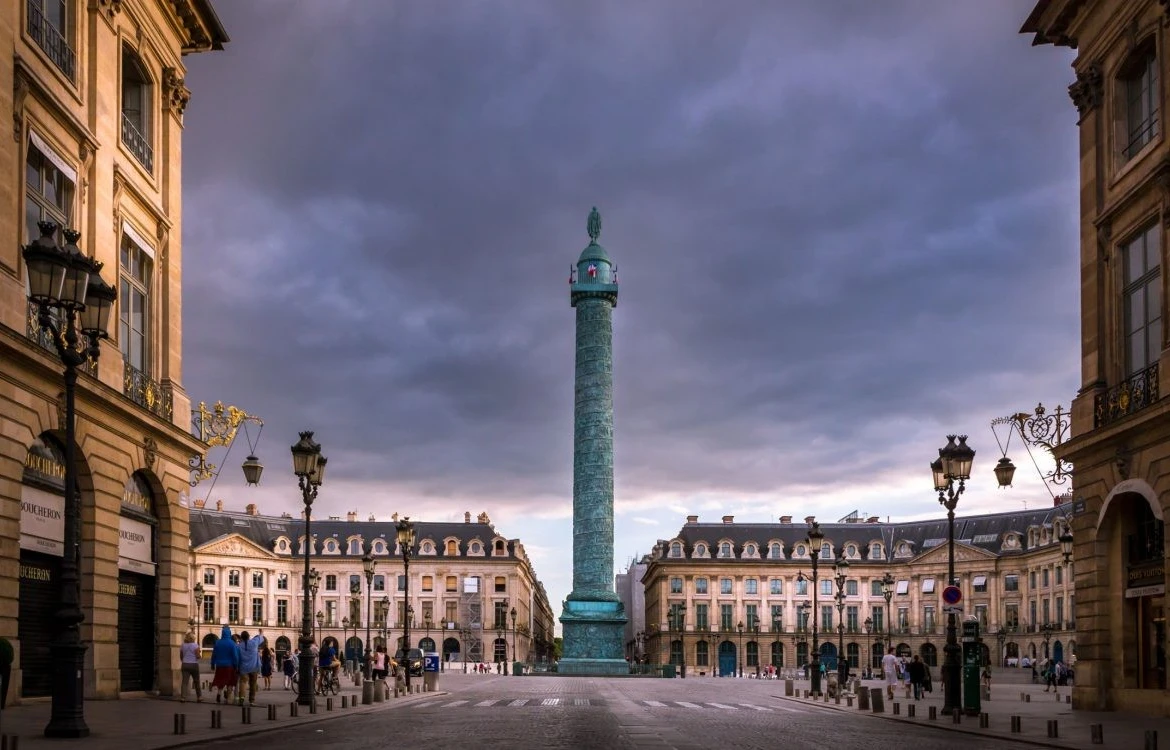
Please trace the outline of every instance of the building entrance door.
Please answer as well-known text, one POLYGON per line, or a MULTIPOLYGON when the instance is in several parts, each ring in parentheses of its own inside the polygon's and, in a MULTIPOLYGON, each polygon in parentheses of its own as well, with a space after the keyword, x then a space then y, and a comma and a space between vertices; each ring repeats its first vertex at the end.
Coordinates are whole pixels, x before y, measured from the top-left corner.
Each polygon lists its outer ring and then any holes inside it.
POLYGON ((735 644, 730 641, 724 641, 720 644, 718 657, 719 661, 719 673, 721 677, 735 677, 737 668, 737 657, 735 644))
POLYGON ((55 633, 53 625, 60 600, 60 558, 28 551, 20 551, 20 572, 18 634, 20 645, 21 693, 23 697, 41 697, 51 695, 52 681, 52 647, 55 633))
POLYGON ((118 630, 120 691, 148 691, 154 688, 155 615, 154 608, 154 577, 121 571, 118 581, 118 630))

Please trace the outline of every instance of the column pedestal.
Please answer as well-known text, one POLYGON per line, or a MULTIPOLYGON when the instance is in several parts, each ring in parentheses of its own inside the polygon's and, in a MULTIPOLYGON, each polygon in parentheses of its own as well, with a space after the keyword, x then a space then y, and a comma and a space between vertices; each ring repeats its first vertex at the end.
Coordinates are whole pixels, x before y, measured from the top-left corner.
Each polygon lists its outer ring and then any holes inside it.
POLYGON ((558 674, 599 675, 629 675, 629 665, 623 657, 624 629, 628 619, 621 601, 566 600, 560 620, 563 630, 564 653, 558 663, 558 674))

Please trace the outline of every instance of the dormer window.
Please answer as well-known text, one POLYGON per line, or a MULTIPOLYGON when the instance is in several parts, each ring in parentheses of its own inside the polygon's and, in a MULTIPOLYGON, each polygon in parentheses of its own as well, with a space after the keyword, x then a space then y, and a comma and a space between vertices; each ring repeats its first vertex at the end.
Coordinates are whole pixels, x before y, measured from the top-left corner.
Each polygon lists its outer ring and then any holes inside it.
POLYGON ((683 557, 683 546, 681 542, 676 541, 671 543, 670 548, 669 557, 674 558, 679 558, 683 557))
POLYGON ((749 543, 745 546, 744 551, 744 557, 753 558, 757 557, 757 550, 754 544, 749 543))
POLYGON ((151 131, 150 113, 151 109, 151 80, 139 56, 130 48, 124 45, 122 49, 121 112, 121 139, 124 146, 148 172, 153 172, 153 152, 150 135, 151 131))
POLYGON ((458 542, 455 540, 448 540, 446 543, 446 549, 445 554, 448 556, 458 556, 458 542))
POLYGON ((806 556, 807 552, 805 545, 799 543, 795 548, 795 556, 800 557, 806 556))
POLYGON ((483 555, 483 548, 480 542, 476 541, 472 541, 469 545, 469 554, 474 555, 483 555))
POLYGON ((732 550, 732 546, 730 542, 721 542, 719 548, 719 558, 729 558, 733 557, 732 550))
POLYGON ((327 539, 324 545, 324 552, 327 554, 337 554, 339 551, 339 545, 337 541, 333 539, 327 539))
POLYGON ((872 560, 884 558, 881 542, 872 542, 870 546, 869 557, 872 560))
POLYGON ((695 546, 694 551, 694 557, 699 558, 706 558, 708 555, 707 545, 700 543, 695 546))
POLYGON ((385 540, 377 539, 372 542, 372 550, 374 555, 382 555, 387 554, 387 547, 384 541, 385 540))
POLYGON ((772 542, 769 546, 769 554, 768 552, 769 559, 783 559, 783 553, 781 544, 777 542, 772 542))
POLYGON ((822 559, 831 559, 833 555, 832 554, 832 548, 830 542, 823 542, 821 546, 820 557, 822 559))
POLYGON ((429 555, 434 554, 435 550, 433 543, 429 540, 424 540, 420 546, 420 553, 425 555, 429 555))
POLYGON ((349 542, 349 555, 360 555, 364 554, 362 548, 361 540, 357 539, 351 539, 349 542))
POLYGON ((506 555, 506 546, 504 540, 496 540, 494 544, 493 550, 493 554, 498 556, 502 556, 506 555))
POLYGON ((848 558, 856 558, 858 555, 858 549, 856 545, 851 544, 846 547, 845 553, 848 558))

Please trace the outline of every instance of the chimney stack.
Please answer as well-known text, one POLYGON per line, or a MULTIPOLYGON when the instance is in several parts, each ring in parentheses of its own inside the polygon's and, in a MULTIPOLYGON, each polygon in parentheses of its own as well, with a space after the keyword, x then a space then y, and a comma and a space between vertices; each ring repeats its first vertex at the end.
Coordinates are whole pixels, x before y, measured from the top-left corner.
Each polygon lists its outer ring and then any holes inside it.
POLYGON ((687 524, 698 524, 699 515, 689 515, 685 518, 687 518, 687 524))
POLYGON ((346 517, 348 522, 357 522, 357 515, 356 511, 348 511, 346 517))
POLYGON ((198 509, 203 509, 206 504, 206 498, 194 499, 194 507, 198 509))
POLYGON ((805 517, 804 522, 811 525, 815 520, 815 516, 814 515, 810 515, 805 517))
POLYGON ((779 519, 781 524, 788 525, 792 523, 792 515, 782 515, 779 519))
POLYGON ((469 511, 465 513, 465 523, 470 525, 471 521, 471 515, 469 511))
POLYGON ((866 519, 866 524, 876 524, 880 522, 880 518, 877 516, 871 516, 866 519))
POLYGON ((373 522, 376 520, 375 516, 372 512, 369 516, 368 520, 369 522, 373 522))
POLYGON ((216 510, 218 511, 222 511, 223 509, 223 503, 222 499, 218 499, 216 502, 216 510))
POLYGON ((725 524, 732 524, 734 521, 734 515, 724 515, 722 518, 722 522, 725 524))
POLYGON ((253 503, 246 504, 245 510, 247 515, 254 516, 258 516, 259 514, 258 508, 257 504, 253 503))

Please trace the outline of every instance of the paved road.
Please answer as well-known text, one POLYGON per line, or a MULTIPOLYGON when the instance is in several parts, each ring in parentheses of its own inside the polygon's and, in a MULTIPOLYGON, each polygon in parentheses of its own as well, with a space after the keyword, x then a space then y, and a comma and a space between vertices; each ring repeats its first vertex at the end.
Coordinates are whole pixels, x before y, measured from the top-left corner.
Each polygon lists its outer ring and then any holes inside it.
POLYGON ((671 748, 705 750, 715 747, 772 749, 798 741, 800 749, 840 748, 939 750, 973 742, 988 750, 1023 747, 1018 743, 959 735, 944 730, 842 712, 781 698, 782 681, 715 680, 605 679, 570 677, 492 677, 445 675, 441 688, 446 692, 397 711, 349 717, 265 734, 262 740, 252 737, 215 743, 215 747, 254 749, 258 740, 271 747, 303 746, 381 750, 387 746, 466 749, 499 746, 513 748, 671 748))

